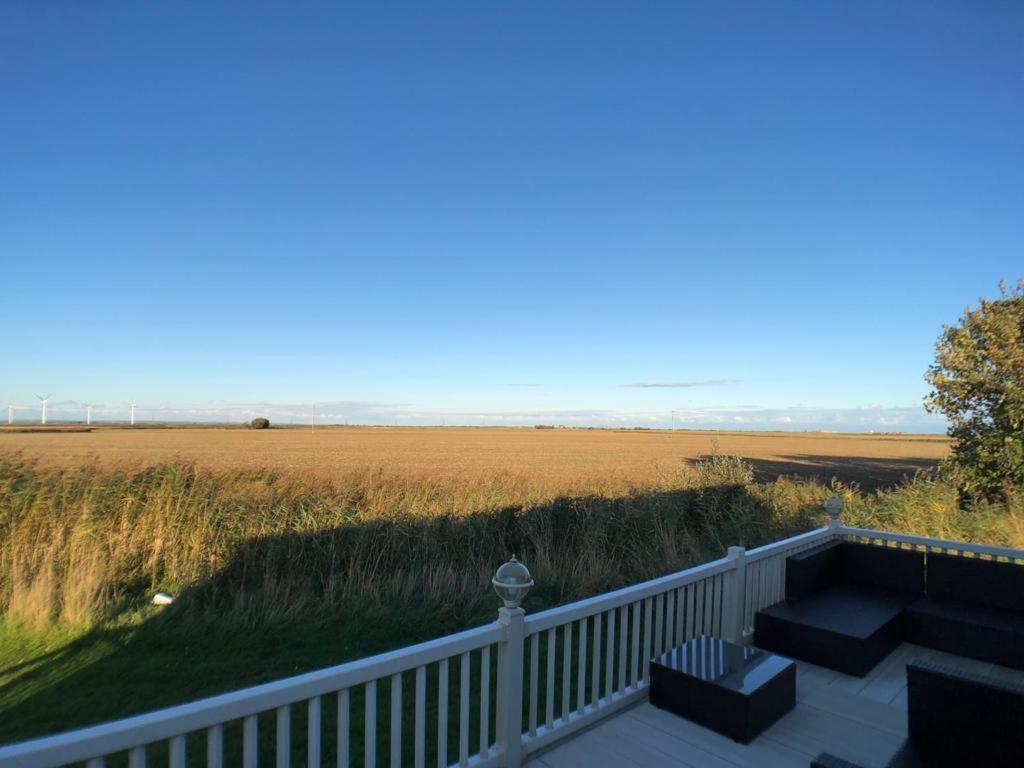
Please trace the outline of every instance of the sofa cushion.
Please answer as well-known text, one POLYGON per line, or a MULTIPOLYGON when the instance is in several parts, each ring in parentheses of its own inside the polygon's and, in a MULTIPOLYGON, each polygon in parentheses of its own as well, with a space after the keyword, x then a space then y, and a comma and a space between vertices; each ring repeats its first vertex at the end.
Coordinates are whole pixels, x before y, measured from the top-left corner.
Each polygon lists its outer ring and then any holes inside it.
POLYGON ((798 600, 824 588, 844 584, 915 597, 924 593, 924 554, 908 550, 849 542, 831 541, 790 556, 786 560, 785 596, 787 600, 798 600))
POLYGON ((843 585, 839 585, 820 590, 800 600, 780 602, 755 614, 755 645, 770 651, 823 666, 852 675, 863 676, 903 641, 903 612, 907 602, 904 597, 843 585))
POLYGON ((906 610, 906 640, 916 644, 1019 669, 1024 669, 1024 614, 987 608, 974 603, 926 596, 912 603, 906 610))
POLYGON ((825 587, 839 583, 842 575, 842 541, 833 540, 790 556, 786 558, 785 600, 797 600, 825 587))
POLYGON ((927 563, 927 594, 931 597, 966 601, 993 609, 1013 611, 1024 613, 1024 566, 1008 563, 936 553, 929 553, 927 563))
POLYGON ((843 559, 843 568, 842 579, 844 583, 893 593, 912 598, 924 594, 925 564, 924 553, 884 546, 860 544, 844 542, 842 551, 843 559))

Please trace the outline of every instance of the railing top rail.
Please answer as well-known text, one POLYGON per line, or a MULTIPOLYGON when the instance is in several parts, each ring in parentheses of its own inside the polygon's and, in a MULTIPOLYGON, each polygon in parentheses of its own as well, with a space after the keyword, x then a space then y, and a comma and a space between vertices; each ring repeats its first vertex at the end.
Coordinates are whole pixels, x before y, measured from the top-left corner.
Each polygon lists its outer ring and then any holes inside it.
POLYGON ((0 747, 0 768, 42 767, 89 759, 176 736, 361 684, 499 642, 505 637, 506 628, 496 622, 444 637, 339 665, 127 718, 52 736, 0 747))
POLYGON ((637 584, 526 616, 526 629, 528 634, 539 632, 659 594, 729 570, 734 567, 732 559, 724 557, 691 568, 637 584))
POLYGON ((799 546, 829 539, 838 531, 834 528, 822 527, 746 551, 746 558, 748 562, 755 561, 781 553, 799 546))
POLYGON ((1024 559, 1024 550, 952 540, 879 530, 843 526, 836 531, 843 535, 870 538, 876 538, 924 546, 931 548, 950 549, 1013 559, 1024 559))

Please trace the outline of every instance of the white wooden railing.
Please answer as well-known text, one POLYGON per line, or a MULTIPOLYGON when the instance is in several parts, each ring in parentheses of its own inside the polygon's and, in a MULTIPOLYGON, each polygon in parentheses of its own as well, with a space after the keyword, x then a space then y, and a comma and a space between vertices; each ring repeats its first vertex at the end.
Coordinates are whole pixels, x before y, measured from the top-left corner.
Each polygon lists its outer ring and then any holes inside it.
POLYGON ((783 599, 786 557, 836 538, 888 546, 907 547, 1024 562, 1023 551, 841 526, 837 517, 828 526, 748 551, 731 546, 726 557, 660 578, 531 615, 517 608, 502 608, 494 623, 450 636, 322 670, 114 722, 0 748, 0 768, 45 768, 83 762, 90 768, 169 766, 204 765, 214 768, 237 763, 248 768, 273 755, 276 766, 296 764, 319 768, 328 756, 340 768, 360 762, 365 766, 519 766, 524 758, 647 696, 649 659, 702 633, 748 643, 756 611, 783 599), (304 744, 292 734, 293 712, 304 713, 304 744), (328 710, 334 723, 324 722, 328 710))
POLYGON ((840 537, 848 541, 929 552, 937 552, 945 554, 992 559, 1024 565, 1024 550, 921 536, 918 535, 842 526, 837 529, 840 537))
POLYGON ((145 768, 147 761, 176 768, 203 762, 188 755, 188 748, 201 747, 210 768, 239 764, 246 768, 256 768, 261 745, 272 742, 277 766, 289 766, 292 757, 291 710, 298 706, 306 708, 306 747, 300 764, 315 768, 322 765, 322 708, 326 697, 335 697, 336 722, 334 750, 338 767, 347 768, 357 734, 353 734, 353 699, 362 701, 362 749, 364 766, 378 765, 379 710, 387 711, 389 765, 411 764, 421 768, 427 765, 426 734, 432 724, 438 741, 432 765, 449 766, 449 712, 457 712, 457 764, 480 766, 497 764, 498 752, 490 737, 489 720, 491 648, 506 641, 507 629, 497 622, 453 635, 345 664, 126 719, 10 746, 0 749, 0 766, 41 768, 85 761, 88 768, 104 768, 108 761, 122 763, 126 754, 129 768, 145 768), (403 728, 403 691, 406 678, 412 679, 413 713, 411 733, 403 728), (428 670, 436 681, 433 687, 438 703, 434 723, 428 725, 426 697, 428 670), (240 739, 239 748, 225 756, 225 735, 233 725, 240 739), (478 744, 470 744, 470 722, 478 717, 475 730, 480 736, 478 744), (472 677, 476 680, 477 712, 470 709, 472 677), (386 688, 390 703, 379 701, 381 688, 386 688), (457 677, 458 689, 450 690, 450 678, 457 677), (274 725, 271 733, 262 733, 262 725, 274 725), (412 761, 404 759, 404 748, 412 751, 412 761), (240 754, 237 764, 231 755, 240 754))

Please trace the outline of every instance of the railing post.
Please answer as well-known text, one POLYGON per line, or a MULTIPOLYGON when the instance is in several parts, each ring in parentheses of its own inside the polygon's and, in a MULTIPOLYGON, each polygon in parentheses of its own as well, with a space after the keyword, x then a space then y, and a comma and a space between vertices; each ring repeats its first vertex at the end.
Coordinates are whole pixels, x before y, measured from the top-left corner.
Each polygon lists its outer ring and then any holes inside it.
POLYGON ((824 502, 823 506, 827 513, 829 518, 828 527, 834 531, 842 526, 841 516, 844 506, 844 502, 840 496, 831 496, 824 502))
POLYGON ((522 757, 523 663, 525 639, 525 612, 520 608, 500 607, 498 621, 506 627, 506 639, 499 646, 499 677, 497 693, 496 732, 497 745, 502 756, 502 765, 508 768, 520 768, 522 757))
POLYGON ((728 620, 724 634, 726 640, 733 642, 742 642, 745 619, 746 570, 746 551, 744 547, 738 546, 730 546, 727 551, 727 558, 732 561, 733 568, 730 574, 730 593, 728 603, 728 620))

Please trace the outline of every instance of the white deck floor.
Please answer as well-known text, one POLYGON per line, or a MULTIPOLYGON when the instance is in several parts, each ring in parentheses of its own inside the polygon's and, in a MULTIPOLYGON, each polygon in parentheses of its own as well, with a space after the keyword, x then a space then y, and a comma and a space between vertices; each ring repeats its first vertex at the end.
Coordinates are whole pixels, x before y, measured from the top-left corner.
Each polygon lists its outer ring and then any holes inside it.
POLYGON ((869 768, 884 766, 906 739, 906 662, 917 658, 932 660, 967 671, 1024 683, 1024 672, 956 656, 904 643, 864 678, 851 677, 821 667, 798 662, 797 707, 747 746, 656 708, 646 701, 607 719, 528 762, 529 768, 599 768, 607 765, 644 768, 807 768, 810 760, 823 750, 869 768))

